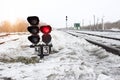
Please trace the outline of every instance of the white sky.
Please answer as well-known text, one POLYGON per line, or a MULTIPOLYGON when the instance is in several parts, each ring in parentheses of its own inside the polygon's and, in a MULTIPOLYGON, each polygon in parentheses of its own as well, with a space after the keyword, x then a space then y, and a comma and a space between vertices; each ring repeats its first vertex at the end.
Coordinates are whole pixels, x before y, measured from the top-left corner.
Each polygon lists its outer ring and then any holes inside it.
POLYGON ((96 15, 96 21, 98 17, 99 18, 99 22, 101 22, 101 19, 104 15, 104 21, 107 22, 109 21, 112 22, 119 20, 120 20, 120 0, 0 0, 0 21, 7 20, 15 21, 18 18, 22 18, 26 19, 28 17, 26 16, 34 15, 39 16, 40 20, 40 21, 45 22, 48 24, 52 25, 52 26, 57 28, 58 27, 65 27, 65 16, 68 16, 68 25, 71 26, 76 22, 82 22, 83 19, 84 21, 84 25, 88 25, 91 21, 91 24, 93 24, 93 15, 96 15))

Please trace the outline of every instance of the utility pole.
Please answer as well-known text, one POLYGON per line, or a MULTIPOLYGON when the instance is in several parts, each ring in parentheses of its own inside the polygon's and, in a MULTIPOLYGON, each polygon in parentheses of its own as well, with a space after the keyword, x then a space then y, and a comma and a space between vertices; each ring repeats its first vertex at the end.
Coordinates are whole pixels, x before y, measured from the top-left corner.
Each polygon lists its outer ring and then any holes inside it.
POLYGON ((94 22, 94 26, 93 30, 95 30, 95 15, 93 15, 94 22))
POLYGON ((104 30, 105 29, 104 24, 104 15, 102 18, 102 30, 104 30))
POLYGON ((82 19, 82 27, 84 27, 84 19, 82 19))
POLYGON ((91 21, 89 21, 90 30, 92 30, 91 25, 91 21))
POLYGON ((98 31, 99 28, 98 23, 99 22, 99 18, 97 18, 97 27, 96 25, 98 31))

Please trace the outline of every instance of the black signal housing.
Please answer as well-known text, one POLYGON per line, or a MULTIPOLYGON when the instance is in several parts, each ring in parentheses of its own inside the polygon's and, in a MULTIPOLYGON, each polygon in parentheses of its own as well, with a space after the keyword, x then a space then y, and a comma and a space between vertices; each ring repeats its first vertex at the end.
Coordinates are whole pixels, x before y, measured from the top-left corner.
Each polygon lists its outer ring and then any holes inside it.
POLYGON ((31 25, 38 25, 39 23, 39 18, 36 16, 29 16, 27 19, 27 20, 30 24, 31 25))

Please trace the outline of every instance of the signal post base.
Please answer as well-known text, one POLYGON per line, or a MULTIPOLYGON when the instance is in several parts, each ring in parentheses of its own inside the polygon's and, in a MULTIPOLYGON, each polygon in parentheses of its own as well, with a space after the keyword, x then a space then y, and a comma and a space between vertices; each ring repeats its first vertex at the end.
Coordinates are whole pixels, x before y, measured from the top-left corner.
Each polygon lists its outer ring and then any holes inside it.
POLYGON ((38 52, 38 56, 40 56, 40 58, 44 58, 44 56, 48 56, 51 52, 51 50, 52 44, 40 44, 38 45, 30 45, 30 48, 35 48, 35 51, 38 52))

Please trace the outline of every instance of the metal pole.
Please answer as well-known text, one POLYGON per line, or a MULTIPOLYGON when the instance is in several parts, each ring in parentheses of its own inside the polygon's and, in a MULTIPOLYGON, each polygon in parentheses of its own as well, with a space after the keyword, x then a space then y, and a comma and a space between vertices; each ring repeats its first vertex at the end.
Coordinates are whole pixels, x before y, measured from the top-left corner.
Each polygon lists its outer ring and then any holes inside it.
POLYGON ((82 27, 84 27, 84 19, 82 19, 82 27))
POLYGON ((91 21, 89 21, 90 30, 92 30, 91 25, 91 21))
POLYGON ((104 15, 102 18, 102 30, 106 29, 104 27, 104 15))
POLYGON ((67 28, 67 19, 66 21, 66 30, 67 28))
POLYGON ((95 15, 93 15, 94 21, 94 26, 93 30, 95 30, 95 15))
POLYGON ((97 27, 96 25, 97 29, 98 30, 99 30, 98 21, 99 23, 99 18, 97 18, 97 27))

